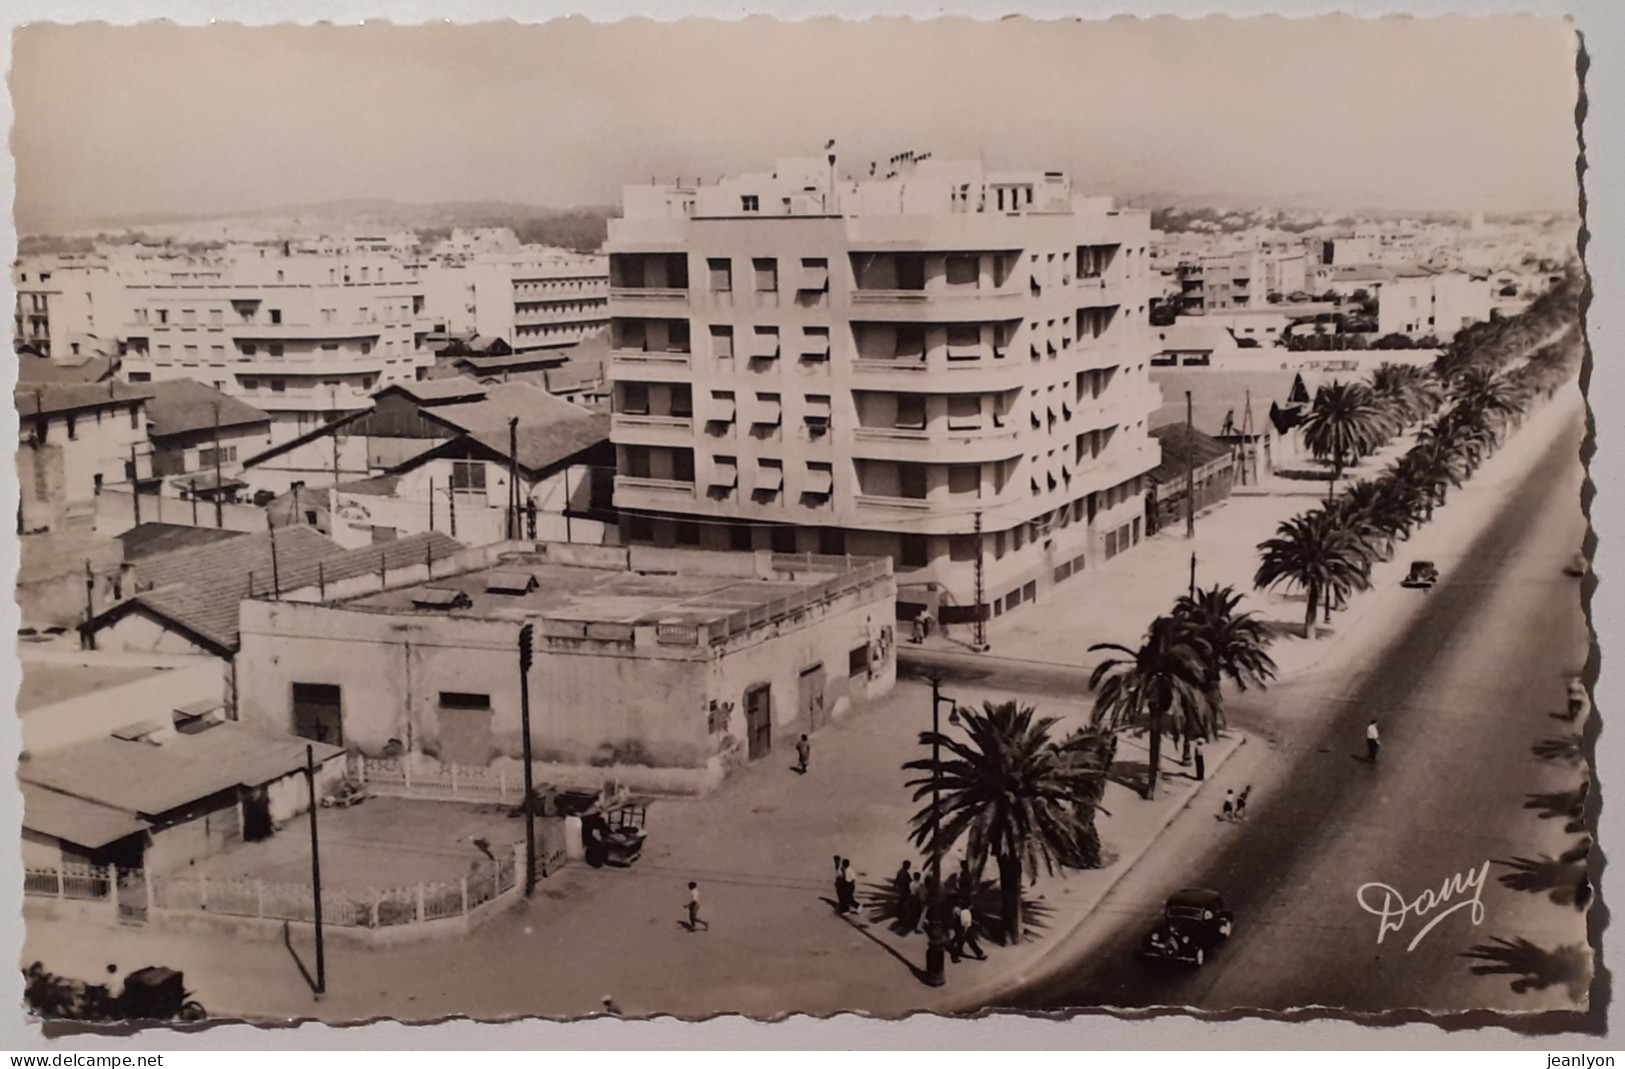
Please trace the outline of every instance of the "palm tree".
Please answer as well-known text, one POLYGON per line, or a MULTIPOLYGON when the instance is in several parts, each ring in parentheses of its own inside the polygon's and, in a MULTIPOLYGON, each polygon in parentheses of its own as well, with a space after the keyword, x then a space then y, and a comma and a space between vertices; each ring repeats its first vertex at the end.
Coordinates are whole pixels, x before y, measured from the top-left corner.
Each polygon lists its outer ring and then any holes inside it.
POLYGON ((1317 459, 1332 461, 1334 471, 1328 495, 1342 474, 1344 467, 1377 448, 1384 440, 1386 428, 1383 415, 1370 389, 1363 384, 1334 381, 1318 390, 1311 409, 1303 424, 1303 440, 1317 459))
POLYGON ((1375 546, 1380 542, 1382 547, 1378 554, 1383 559, 1391 558, 1396 540, 1402 532, 1408 532, 1416 520, 1416 510, 1412 500, 1398 492, 1399 483, 1388 475, 1377 479, 1363 479, 1348 485, 1334 503, 1332 510, 1355 534, 1375 546))
POLYGON ((1418 421, 1435 408, 1441 395, 1431 376, 1421 366, 1389 363, 1381 365, 1372 372, 1370 388, 1379 406, 1392 414, 1400 428, 1418 421))
POLYGON ((1102 773, 1069 759, 1050 736, 1056 717, 1035 718, 1034 706, 986 702, 982 710, 960 709, 964 738, 926 731, 919 734, 922 746, 939 745, 948 755, 938 767, 930 758, 908 761, 902 768, 923 774, 908 781, 916 801, 927 803, 912 818, 911 840, 923 850, 947 852, 963 839, 972 870, 979 872, 990 856, 997 864, 1001 893, 1001 910, 1006 944, 1020 941, 1022 930, 1021 890, 1025 876, 1036 876, 1040 862, 1050 872, 1076 853, 1083 838, 1083 812, 1092 828, 1091 781, 1102 773), (930 801, 935 790, 940 801, 935 809, 930 801), (932 827, 940 829, 933 842, 932 827))
POLYGON ((1275 537, 1260 544, 1261 561, 1255 577, 1255 587, 1265 590, 1282 583, 1302 588, 1307 595, 1304 638, 1312 638, 1317 609, 1324 603, 1329 607, 1333 599, 1344 600, 1350 592, 1370 587, 1368 548, 1335 516, 1325 511, 1314 510, 1281 522, 1275 537))
POLYGON ((1272 640, 1271 634, 1253 612, 1236 612, 1242 598, 1231 586, 1217 586, 1180 597, 1172 613, 1190 628, 1203 661, 1204 685, 1215 728, 1223 725, 1222 682, 1227 677, 1243 692, 1252 684, 1263 690, 1275 676, 1276 666, 1265 650, 1272 640))
POLYGON ((1154 799, 1159 774, 1162 735, 1170 726, 1175 737, 1212 735, 1214 710, 1207 699, 1207 653, 1194 629, 1182 619, 1164 615, 1153 621, 1139 649, 1112 643, 1091 644, 1090 651, 1110 651, 1120 655, 1107 658, 1095 667, 1089 679, 1090 689, 1096 692, 1093 721, 1113 729, 1144 724, 1149 731, 1149 769, 1144 798, 1154 799))
POLYGON ((1489 368, 1473 366, 1461 371, 1451 380, 1450 389, 1454 410, 1464 415, 1475 414, 1484 417, 1486 425, 1492 430, 1504 422, 1521 414, 1522 402, 1513 381, 1489 368))

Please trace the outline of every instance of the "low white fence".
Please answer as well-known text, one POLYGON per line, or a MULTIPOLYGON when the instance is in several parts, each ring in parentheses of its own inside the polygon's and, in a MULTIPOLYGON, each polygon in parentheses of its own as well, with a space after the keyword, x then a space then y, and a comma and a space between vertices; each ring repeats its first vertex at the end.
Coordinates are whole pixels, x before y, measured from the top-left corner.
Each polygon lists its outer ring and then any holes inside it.
POLYGON ((24 871, 24 895, 96 901, 111 901, 115 895, 117 883, 117 872, 106 867, 67 864, 54 868, 27 867, 24 871))
POLYGON ((420 763, 362 757, 358 760, 361 779, 371 793, 429 800, 442 799, 475 802, 491 802, 518 805, 523 799, 522 766, 511 774, 506 766, 486 767, 420 763))
MULTIPOLYGON (((512 855, 485 862, 461 879, 418 882, 412 885, 382 888, 323 887, 322 916, 324 924, 345 928, 378 929, 467 917, 486 905, 513 895, 523 874, 523 845, 517 845, 512 855)), ((178 914, 211 915, 283 921, 312 922, 315 915, 314 895, 310 883, 186 875, 143 874, 132 870, 123 875, 140 881, 140 890, 125 888, 124 898, 145 898, 138 915, 147 916, 147 910, 163 910, 178 914)), ((26 896, 120 904, 119 871, 111 868, 65 865, 54 868, 25 868, 24 887, 26 896)))
MULTIPOLYGON (((324 886, 322 896, 322 921, 329 926, 376 929, 463 917, 513 892, 524 865, 518 854, 489 862, 458 880, 423 881, 414 885, 365 889, 324 886)), ((310 884, 190 875, 151 877, 151 907, 155 909, 285 921, 312 922, 316 913, 310 884)))

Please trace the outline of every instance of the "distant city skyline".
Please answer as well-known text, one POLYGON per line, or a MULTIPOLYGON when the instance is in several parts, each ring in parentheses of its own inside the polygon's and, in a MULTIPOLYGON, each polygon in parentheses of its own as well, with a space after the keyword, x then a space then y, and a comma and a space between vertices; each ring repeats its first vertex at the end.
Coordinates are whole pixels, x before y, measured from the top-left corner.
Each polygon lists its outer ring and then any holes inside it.
POLYGON ((1337 16, 1312 19, 1115 19, 1108 22, 837 20, 593 24, 579 18, 538 25, 308 27, 33 25, 15 31, 12 81, 19 226, 77 228, 114 216, 229 214, 346 200, 387 200, 415 204, 493 200, 544 207, 617 204, 624 184, 769 169, 776 157, 817 154, 834 137, 842 173, 867 174, 868 163, 907 149, 983 158, 991 169, 1067 168, 1080 189, 1121 196, 1157 194, 1264 206, 1479 211, 1557 211, 1576 209, 1575 33, 1565 20, 1509 17, 1366 20, 1337 16))

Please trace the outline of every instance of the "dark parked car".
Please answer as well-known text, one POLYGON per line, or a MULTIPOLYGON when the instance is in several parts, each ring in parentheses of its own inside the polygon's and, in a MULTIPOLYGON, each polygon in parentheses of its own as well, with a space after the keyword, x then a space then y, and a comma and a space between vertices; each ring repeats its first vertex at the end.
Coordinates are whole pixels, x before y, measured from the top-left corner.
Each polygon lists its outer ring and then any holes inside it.
POLYGON ((1413 561, 1409 573, 1401 583, 1403 587, 1427 590, 1438 582, 1439 574, 1438 570, 1433 561, 1413 561))
POLYGON ((1217 892, 1205 889, 1185 889, 1167 898, 1161 923, 1146 936, 1141 952, 1147 958, 1178 961, 1194 966, 1201 966, 1216 947, 1230 936, 1234 922, 1233 914, 1225 910, 1222 898, 1217 892))

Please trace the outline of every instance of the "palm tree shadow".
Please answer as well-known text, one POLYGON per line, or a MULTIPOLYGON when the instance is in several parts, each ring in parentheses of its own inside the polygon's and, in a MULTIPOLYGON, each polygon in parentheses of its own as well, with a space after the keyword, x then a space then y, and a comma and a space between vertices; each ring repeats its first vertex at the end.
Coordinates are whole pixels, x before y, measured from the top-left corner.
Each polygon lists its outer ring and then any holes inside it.
POLYGON ((1540 740, 1531 745, 1531 754, 1544 761, 1561 761, 1573 764, 1581 761, 1584 756, 1584 745, 1582 737, 1577 734, 1573 734, 1540 740))
POLYGON ((1125 760, 1114 760, 1107 772, 1107 779, 1139 794, 1144 794, 1151 770, 1148 760, 1123 759, 1125 760))
POLYGON ((1577 833, 1585 831, 1585 806, 1588 784, 1584 783, 1574 790, 1526 795, 1525 808, 1537 811, 1541 819, 1562 819, 1566 821, 1564 826, 1566 831, 1577 833))
MULTIPOLYGON (((862 899, 867 905, 867 918, 872 924, 885 925, 894 936, 905 936, 910 932, 905 923, 913 918, 905 908, 906 904, 889 883, 870 883, 862 899)), ((983 879, 972 884, 968 896, 973 916, 980 931, 997 942, 1002 928, 1002 900, 998 882, 992 879, 983 879)), ((1024 891, 1022 898, 1022 915, 1024 926, 1029 929, 1047 930, 1053 910, 1046 902, 1032 898, 1024 891)), ((967 899, 957 872, 944 880, 943 900, 949 908, 955 908, 967 899)), ((919 930, 924 930, 923 920, 919 930)))
POLYGON ((1547 950, 1521 936, 1512 941, 1493 936, 1490 943, 1477 945, 1462 953, 1462 957, 1479 962, 1468 968, 1475 975, 1504 975, 1512 977, 1510 988, 1516 994, 1545 990, 1553 986, 1562 986, 1573 1001, 1580 1004, 1586 1000, 1592 972, 1589 952, 1583 944, 1570 944, 1547 950))
POLYGON ((1532 894, 1546 893, 1553 904, 1583 907, 1589 900, 1589 882, 1584 861, 1585 851, 1580 850, 1576 859, 1574 850, 1558 859, 1547 856, 1499 860, 1494 863, 1512 870, 1499 876, 1499 881, 1509 889, 1532 894))

